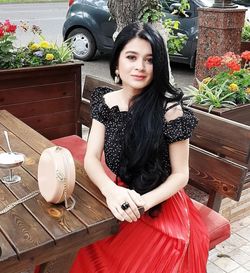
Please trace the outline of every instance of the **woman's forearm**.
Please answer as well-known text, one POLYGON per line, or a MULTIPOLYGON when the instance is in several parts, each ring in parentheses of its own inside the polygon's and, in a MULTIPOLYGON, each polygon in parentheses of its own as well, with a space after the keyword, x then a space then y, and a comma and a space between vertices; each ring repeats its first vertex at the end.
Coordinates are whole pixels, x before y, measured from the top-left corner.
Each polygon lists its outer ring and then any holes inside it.
POLYGON ((84 163, 84 167, 88 175, 91 180, 100 190, 105 197, 108 190, 109 191, 111 188, 116 186, 116 184, 109 178, 105 172, 101 163, 99 159, 93 156, 85 156, 84 163))
POLYGON ((159 186, 153 190, 143 195, 143 198, 145 202, 145 211, 161 203, 169 198, 179 191, 181 189, 185 187, 188 182, 189 176, 187 172, 187 174, 179 173, 175 173, 177 174, 172 174, 168 177, 166 181, 159 186))

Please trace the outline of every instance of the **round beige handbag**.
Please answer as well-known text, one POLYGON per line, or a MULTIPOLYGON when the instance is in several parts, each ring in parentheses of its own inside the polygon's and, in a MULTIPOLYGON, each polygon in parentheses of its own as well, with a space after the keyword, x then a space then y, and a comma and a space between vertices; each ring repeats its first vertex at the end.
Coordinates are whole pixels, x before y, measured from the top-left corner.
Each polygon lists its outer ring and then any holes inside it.
POLYGON ((73 158, 71 154, 68 149, 59 146, 56 146, 45 149, 42 153, 39 161, 38 168, 38 184, 40 192, 47 202, 56 204, 65 201, 65 206, 68 210, 73 208, 75 204, 75 199, 71 196, 73 192, 75 184, 75 166, 73 158), (69 207, 68 203, 68 199, 72 199, 72 203, 69 207))

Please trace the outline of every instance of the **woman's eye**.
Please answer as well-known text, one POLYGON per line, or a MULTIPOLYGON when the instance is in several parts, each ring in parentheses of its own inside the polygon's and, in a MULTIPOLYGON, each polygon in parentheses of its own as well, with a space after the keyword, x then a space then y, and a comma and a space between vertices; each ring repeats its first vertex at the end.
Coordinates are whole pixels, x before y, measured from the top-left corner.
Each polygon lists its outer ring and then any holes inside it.
POLYGON ((152 64, 153 60, 152 58, 150 58, 146 59, 146 61, 147 63, 152 64))
POLYGON ((129 55, 126 57, 130 60, 136 60, 136 57, 132 55, 129 55))

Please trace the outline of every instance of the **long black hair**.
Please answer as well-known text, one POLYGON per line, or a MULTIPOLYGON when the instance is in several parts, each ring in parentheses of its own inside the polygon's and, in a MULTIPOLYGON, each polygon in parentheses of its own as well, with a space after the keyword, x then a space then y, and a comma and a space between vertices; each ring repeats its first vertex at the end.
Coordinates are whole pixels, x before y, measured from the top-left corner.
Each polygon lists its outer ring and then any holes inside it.
POLYGON ((169 82, 168 58, 164 42, 160 34, 156 31, 148 24, 132 23, 124 28, 117 37, 114 45, 113 52, 110 63, 110 72, 112 77, 115 78, 115 70, 117 69, 120 53, 128 42, 137 37, 145 40, 149 42, 152 48, 153 78, 151 83, 138 95, 132 98, 132 102, 129 107, 130 117, 126 127, 122 149, 120 163, 119 176, 129 187, 141 194, 143 194, 155 188, 163 182, 166 178, 166 172, 162 163, 163 155, 167 151, 162 151, 164 112, 164 105, 170 101, 177 101, 181 99, 183 94, 180 90, 173 87, 169 82))

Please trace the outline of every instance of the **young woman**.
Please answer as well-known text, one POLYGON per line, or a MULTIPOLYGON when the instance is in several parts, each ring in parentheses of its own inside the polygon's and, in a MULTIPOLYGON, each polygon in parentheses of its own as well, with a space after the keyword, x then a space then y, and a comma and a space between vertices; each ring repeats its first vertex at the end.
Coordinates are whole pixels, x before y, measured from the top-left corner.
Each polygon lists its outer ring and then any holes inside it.
POLYGON ((197 121, 192 112, 181 105, 182 92, 169 85, 167 55, 162 37, 147 24, 142 25, 135 23, 124 28, 116 39, 110 65, 111 76, 122 85, 120 90, 114 91, 106 87, 101 87, 94 90, 92 97, 92 113, 93 121, 84 162, 84 166, 89 177, 99 188, 106 198, 107 205, 115 217, 122 222, 119 233, 80 250, 70 273, 198 273, 205 273, 209 242, 206 230, 197 211, 183 190, 189 179, 189 139, 197 121), (100 160, 104 149, 106 164, 116 176, 116 181, 112 181, 106 174, 100 160), (145 213, 141 217, 138 210, 138 206, 144 206, 145 213))

